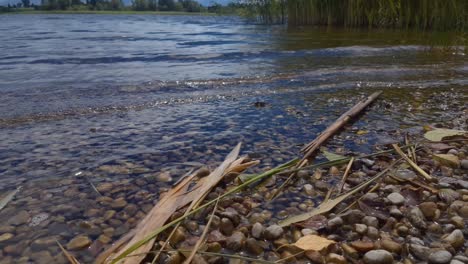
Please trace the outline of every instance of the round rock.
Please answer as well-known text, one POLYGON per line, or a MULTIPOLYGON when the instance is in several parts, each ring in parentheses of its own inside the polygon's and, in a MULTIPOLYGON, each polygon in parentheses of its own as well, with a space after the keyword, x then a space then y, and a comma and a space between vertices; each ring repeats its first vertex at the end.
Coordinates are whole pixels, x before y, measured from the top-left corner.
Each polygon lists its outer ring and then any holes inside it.
POLYGON ((282 236, 283 234, 283 229, 281 226, 277 225, 272 225, 265 229, 264 233, 264 237, 269 240, 274 240, 282 236))
POLYGON ((391 253, 385 250, 378 249, 380 250, 374 250, 367 252, 364 256, 364 263, 369 264, 392 264, 394 259, 391 253))
POLYGON ((396 205, 400 205, 404 204, 405 200, 405 199, 400 193, 394 192, 387 196, 387 198, 392 204, 396 205))
POLYGON ((449 252, 445 250, 439 250, 441 251, 437 251, 430 254, 428 259, 429 263, 434 264, 445 264, 450 262, 452 258, 452 254, 449 252))
POLYGON ((79 235, 71 240, 67 245, 67 248, 70 250, 74 250, 84 248, 89 246, 92 242, 88 237, 83 235, 79 235))

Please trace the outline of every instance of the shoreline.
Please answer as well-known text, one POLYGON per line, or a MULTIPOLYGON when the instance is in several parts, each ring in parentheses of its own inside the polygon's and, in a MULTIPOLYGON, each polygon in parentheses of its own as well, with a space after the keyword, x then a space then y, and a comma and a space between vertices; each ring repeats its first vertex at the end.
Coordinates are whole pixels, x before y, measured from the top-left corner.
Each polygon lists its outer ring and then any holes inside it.
POLYGON ((105 15, 175 15, 179 15, 184 16, 182 15, 201 16, 216 16, 219 14, 206 12, 201 13, 197 12, 161 11, 136 11, 132 10, 114 11, 110 11, 104 10, 100 11, 96 10, 28 10, 25 11, 0 12, 0 15, 7 15, 11 14, 12 15, 25 14, 29 15, 34 14, 82 14, 105 15))

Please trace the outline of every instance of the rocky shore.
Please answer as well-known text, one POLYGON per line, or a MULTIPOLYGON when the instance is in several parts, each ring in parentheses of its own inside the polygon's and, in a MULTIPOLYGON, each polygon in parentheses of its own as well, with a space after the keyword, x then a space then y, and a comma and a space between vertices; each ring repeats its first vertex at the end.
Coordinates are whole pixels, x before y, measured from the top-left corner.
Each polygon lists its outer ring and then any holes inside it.
MULTIPOLYGON (((425 182, 418 177, 417 173, 403 162, 373 187, 361 193, 356 194, 337 206, 331 213, 316 216, 304 222, 282 227, 278 223, 281 219, 313 209, 318 201, 324 198, 332 186, 343 174, 346 166, 333 166, 327 169, 307 170, 300 171, 296 183, 288 188, 281 198, 272 202, 283 204, 283 209, 265 201, 281 178, 273 179, 222 201, 213 218, 203 251, 192 263, 249 263, 248 259, 228 257, 232 255, 259 259, 267 262, 316 263, 364 263, 368 264, 389 263, 424 263, 439 264, 448 263, 455 264, 468 263, 467 232, 466 225, 468 218, 468 145, 466 140, 443 143, 423 143, 416 153, 419 166, 436 179, 432 182, 425 182), (292 245, 301 238, 310 235, 317 235, 336 242, 322 251, 305 251, 292 245), (228 255, 210 255, 210 253, 220 253, 228 255)), ((181 263, 198 240, 208 220, 211 207, 181 225, 170 239, 170 244, 157 263, 181 263)), ((399 156, 392 154, 387 154, 371 159, 358 159, 353 165, 352 171, 345 185, 346 190, 359 184, 388 166, 390 162, 399 156)), ((224 192, 224 188, 217 188, 208 198, 215 198, 224 192)), ((167 233, 155 246, 156 252, 167 238, 167 233)), ((227 183, 226 189, 233 187, 227 183)))
MULTIPOLYGON (((347 164, 314 169, 301 170, 280 196, 272 202, 268 202, 274 192, 284 181, 287 175, 276 175, 259 184, 250 187, 221 201, 213 218, 206 240, 193 261, 197 263, 271 263, 276 261, 299 263, 464 263, 467 259, 466 228, 468 205, 467 167, 468 154, 467 141, 453 141, 434 143, 423 140, 422 126, 415 124, 422 116, 409 114, 405 117, 407 129, 382 127, 370 128, 373 124, 379 124, 401 114, 394 109, 404 109, 397 99, 377 103, 377 107, 391 111, 384 121, 363 116, 361 122, 349 127, 326 144, 329 151, 344 156, 358 156, 362 152, 361 145, 377 147, 372 151, 390 150, 389 143, 405 144, 404 135, 410 131, 409 143, 421 142, 415 157, 418 165, 437 180, 433 182, 422 179, 415 170, 403 162, 379 181, 337 205, 332 211, 307 221, 287 226, 279 226, 280 222, 293 216, 312 210, 321 204, 330 190, 341 182, 347 164), (309 235, 316 235, 335 242, 320 252, 303 251, 292 244, 309 235), (451 155, 449 161, 438 159, 433 155, 451 155), (458 161, 449 162, 456 156, 458 161)), ((232 140, 207 151, 187 150, 187 144, 177 153, 143 153, 140 163, 121 160, 106 162, 89 170, 73 171, 74 176, 43 181, 37 180, 26 182, 27 174, 13 180, 24 187, 0 213, 0 263, 68 263, 67 259, 57 245, 57 240, 82 263, 92 263, 97 255, 135 227, 161 197, 171 188, 179 176, 187 173, 187 166, 197 167, 201 164, 189 161, 183 165, 155 171, 161 163, 174 163, 193 154, 193 159, 209 165, 210 170, 224 157, 220 154, 228 151, 237 141, 232 140)), ((206 226, 213 207, 209 207, 182 223, 159 258, 157 263, 182 263, 198 240, 206 226)), ((280 144, 275 141, 254 141, 248 148, 247 155, 251 160, 262 159, 259 168, 254 167, 248 173, 262 172, 295 156, 299 139, 276 133, 270 137, 279 138, 280 144), (261 155, 251 149, 263 149, 261 155)), ((354 163, 344 187, 343 193, 364 182, 384 169, 399 156, 393 152, 374 157, 357 159, 354 163)), ((206 197, 211 200, 242 183, 238 175, 230 175, 206 197)), ((158 251, 170 233, 166 232, 159 236, 154 251, 158 251)), ((463 124, 463 113, 443 124, 463 124)), ((296 131, 300 127, 286 125, 284 132, 296 131)), ((463 103, 451 105, 463 111, 463 103)), ((42 166, 57 166, 48 160, 42 166)), ((318 125, 329 123, 324 118, 318 125)), ((205 167, 201 175, 209 173, 205 167)), ((318 162, 325 159, 319 154, 318 162)), ((301 115, 298 109, 293 115, 301 115)), ((4 181, 5 185, 13 182, 4 181)))

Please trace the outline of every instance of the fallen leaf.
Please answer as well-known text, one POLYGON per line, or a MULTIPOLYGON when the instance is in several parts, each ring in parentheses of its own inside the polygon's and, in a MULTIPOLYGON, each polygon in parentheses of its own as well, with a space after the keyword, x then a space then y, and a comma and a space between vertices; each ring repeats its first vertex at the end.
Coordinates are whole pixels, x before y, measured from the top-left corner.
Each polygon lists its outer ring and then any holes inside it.
POLYGON ((370 132, 367 131, 365 130, 360 130, 355 133, 358 135, 364 135, 370 132))
POLYGON ((319 230, 326 227, 328 218, 322 215, 316 215, 312 217, 303 222, 297 223, 296 225, 300 226, 303 228, 307 228, 315 230, 319 230))
POLYGON ((10 192, 3 197, 0 201, 0 210, 1 210, 13 199, 16 194, 17 193, 21 190, 21 186, 17 188, 17 189, 10 192))
POLYGON ((295 246, 303 250, 308 251, 310 250, 315 251, 320 251, 326 248, 331 245, 336 243, 335 241, 331 240, 315 235, 307 235, 303 237, 302 237, 297 241, 293 244, 295 246))
POLYGON ((434 142, 441 141, 447 137, 458 136, 462 136, 468 133, 467 131, 458 130, 446 129, 434 129, 434 130, 427 132, 424 135, 425 138, 431 141, 436 141, 434 142))
POLYGON ((433 154, 433 158, 440 163, 445 166, 447 166, 453 168, 458 168, 460 165, 460 161, 457 156, 450 154, 433 154))
POLYGON ((343 159, 347 158, 346 157, 341 155, 330 152, 325 149, 323 149, 321 150, 326 159, 328 159, 330 161, 338 160, 343 159))

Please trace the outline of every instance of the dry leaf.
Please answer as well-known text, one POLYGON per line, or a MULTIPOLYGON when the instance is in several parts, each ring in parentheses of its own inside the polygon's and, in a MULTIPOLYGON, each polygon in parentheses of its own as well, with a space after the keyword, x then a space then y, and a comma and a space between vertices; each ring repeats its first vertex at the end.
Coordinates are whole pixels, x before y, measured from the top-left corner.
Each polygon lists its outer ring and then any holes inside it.
POLYGON ((365 130, 360 130, 355 133, 358 135, 364 135, 370 132, 367 131, 365 130))
POLYGON ((459 168, 460 166, 460 161, 457 156, 450 154, 433 154, 433 158, 441 164, 452 168, 459 168))
POLYGON ((432 141, 441 141, 445 138, 447 137, 458 136, 462 136, 468 134, 468 132, 466 131, 459 130, 445 129, 435 129, 433 130, 428 132, 424 134, 424 137, 429 140, 432 141))
POLYGON ((315 251, 321 251, 321 250, 326 248, 331 245, 336 243, 335 241, 331 240, 315 235, 307 235, 303 237, 302 237, 295 243, 293 245, 303 250, 308 251, 310 250, 315 251))
POLYGON ((330 161, 345 159, 347 158, 347 157, 334 153, 328 151, 324 148, 321 149, 321 150, 326 159, 330 161))

